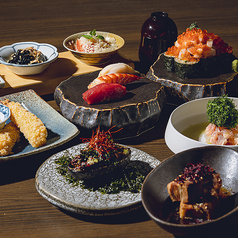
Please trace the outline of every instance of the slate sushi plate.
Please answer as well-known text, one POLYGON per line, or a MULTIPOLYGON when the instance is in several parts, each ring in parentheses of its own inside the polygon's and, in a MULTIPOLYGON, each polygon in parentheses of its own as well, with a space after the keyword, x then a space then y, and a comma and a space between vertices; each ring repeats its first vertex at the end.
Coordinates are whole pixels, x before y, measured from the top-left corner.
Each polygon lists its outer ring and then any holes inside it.
POLYGON ((95 130, 99 125, 104 131, 114 127, 114 130, 122 129, 114 136, 115 139, 128 138, 138 136, 144 132, 151 129, 156 125, 165 102, 166 96, 162 85, 147 78, 142 78, 126 85, 127 93, 125 97, 119 100, 110 102, 97 104, 93 105, 89 105, 83 100, 82 95, 87 89, 87 87, 97 76, 99 71, 91 73, 77 76, 73 76, 58 85, 55 90, 54 97, 57 104, 60 108, 63 116, 80 128, 78 129, 95 130))
POLYGON ((168 101, 177 104, 193 100, 200 98, 216 96, 220 96, 226 94, 230 96, 238 96, 238 78, 237 73, 233 72, 219 75, 215 77, 200 78, 184 79, 177 77, 175 73, 169 72, 165 69, 164 65, 163 54, 161 54, 151 67, 146 75, 146 77, 152 80, 160 83, 165 87, 165 91, 168 97, 168 101))

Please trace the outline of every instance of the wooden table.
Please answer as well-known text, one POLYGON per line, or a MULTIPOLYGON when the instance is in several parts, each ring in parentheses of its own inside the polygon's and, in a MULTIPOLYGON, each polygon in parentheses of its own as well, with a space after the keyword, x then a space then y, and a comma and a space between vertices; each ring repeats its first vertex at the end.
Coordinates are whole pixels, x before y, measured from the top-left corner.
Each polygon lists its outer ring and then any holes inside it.
MULTIPOLYGON (((209 0, 194 1, 186 0, 182 1, 172 0, 168 1, 142 0, 129 1, 125 0, 114 1, 104 0, 81 1, 71 0, 66 1, 60 0, 48 0, 36 1, 23 0, 18 2, 6 1, 0 3, 0 46, 22 41, 30 41, 45 42, 55 45, 60 53, 64 54, 62 42, 67 36, 77 32, 95 29, 112 32, 122 36, 127 41, 120 53, 131 59, 138 68, 138 48, 140 40, 140 32, 143 22, 155 11, 166 11, 177 25, 179 33, 183 32, 192 22, 197 21, 199 26, 220 36, 234 48, 234 54, 238 56, 238 0, 222 1, 209 0)), ((77 137, 71 141, 55 149, 36 155, 0 164, 0 237, 138 237, 174 237, 169 233, 163 230, 153 222, 142 208, 129 214, 110 217, 89 217, 70 213, 56 208, 38 194, 35 188, 35 174, 40 165, 53 154, 80 142, 77 137)), ((146 152, 161 161, 173 155, 164 142, 164 132, 168 118, 175 106, 167 104, 163 109, 158 125, 155 129, 148 132, 137 138, 125 140, 123 144, 129 145, 146 152)), ((57 75, 57 82, 51 83, 52 78, 44 79, 39 77, 38 85, 34 83, 26 87, 33 87, 54 109, 59 110, 53 99, 53 93, 55 85, 68 77, 71 73, 54 68, 54 72, 49 73, 50 77, 57 75)), ((0 94, 2 95, 26 89, 20 86, 16 88, 0 89, 0 94)), ((1 68, 0 75, 5 71, 1 68)), ((33 77, 28 80, 35 80, 33 77)))

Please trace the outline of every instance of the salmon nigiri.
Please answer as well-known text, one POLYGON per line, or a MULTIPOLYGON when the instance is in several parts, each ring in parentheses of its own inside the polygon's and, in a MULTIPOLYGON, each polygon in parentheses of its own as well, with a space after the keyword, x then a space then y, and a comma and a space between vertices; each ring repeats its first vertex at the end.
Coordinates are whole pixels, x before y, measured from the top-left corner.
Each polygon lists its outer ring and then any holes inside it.
POLYGON ((119 73, 112 73, 114 74, 110 74, 102 76, 101 76, 95 79, 88 85, 88 89, 89 89, 99 84, 104 83, 116 83, 122 85, 126 85, 128 83, 132 82, 136 80, 138 80, 142 77, 135 75, 131 74, 119 73))

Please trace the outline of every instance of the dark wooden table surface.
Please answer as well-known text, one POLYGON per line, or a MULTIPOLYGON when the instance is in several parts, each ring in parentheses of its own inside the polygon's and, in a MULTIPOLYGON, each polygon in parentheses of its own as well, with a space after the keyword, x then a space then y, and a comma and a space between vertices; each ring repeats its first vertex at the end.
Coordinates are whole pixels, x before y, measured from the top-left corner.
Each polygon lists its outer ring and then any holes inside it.
MULTIPOLYGON (((60 53, 64 51, 62 43, 67 36, 77 32, 90 30, 94 29, 116 33, 124 38, 126 43, 120 52, 135 62, 138 62, 138 50, 140 39, 140 32, 143 22, 149 17, 152 12, 161 11, 167 12, 177 25, 179 34, 183 32, 192 22, 196 21, 200 27, 218 35, 234 48, 234 54, 238 56, 238 0, 209 0, 194 1, 188 0, 181 1, 173 0, 130 0, 90 0, 70 0, 66 1, 60 0, 50 0, 32 1, 28 0, 16 1, 0 1, 0 47, 9 44, 22 41, 30 41, 45 42, 55 45, 60 53)), ((169 233, 163 230, 153 222, 142 208, 129 214, 110 217, 90 217, 69 213, 56 208, 38 194, 35 188, 35 174, 40 165, 50 156, 57 152, 79 143, 79 137, 55 149, 36 155, 0 164, 0 237, 135 237, 174 237, 169 233)), ((169 115, 174 108, 174 105, 165 105, 161 114, 158 124, 155 129, 148 132, 137 138, 123 141, 123 143, 144 151, 161 161, 173 155, 164 142, 164 132, 169 115)), ((57 110, 59 110, 51 95, 41 95, 45 100, 57 110)))

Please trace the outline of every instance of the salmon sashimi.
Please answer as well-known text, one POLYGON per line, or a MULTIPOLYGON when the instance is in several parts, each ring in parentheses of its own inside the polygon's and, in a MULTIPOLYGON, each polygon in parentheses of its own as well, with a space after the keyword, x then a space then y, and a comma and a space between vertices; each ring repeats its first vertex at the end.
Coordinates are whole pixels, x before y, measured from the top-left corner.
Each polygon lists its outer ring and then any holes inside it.
POLYGON ((142 77, 135 75, 131 74, 119 73, 112 73, 114 74, 109 74, 102 76, 99 77, 95 79, 88 85, 88 89, 89 89, 99 84, 104 83, 116 83, 122 85, 126 85, 128 83, 132 82, 136 80, 138 80, 142 77))
POLYGON ((85 92, 82 94, 84 101, 85 101, 89 104, 95 104, 119 99, 125 96, 127 92, 126 89, 126 87, 122 85, 114 83, 101 83, 89 89, 85 92))
POLYGON ((206 142, 207 143, 217 145, 237 145, 238 143, 238 126, 237 124, 236 128, 228 129, 225 127, 218 127, 214 124, 210 123, 206 128, 205 132, 206 142))

